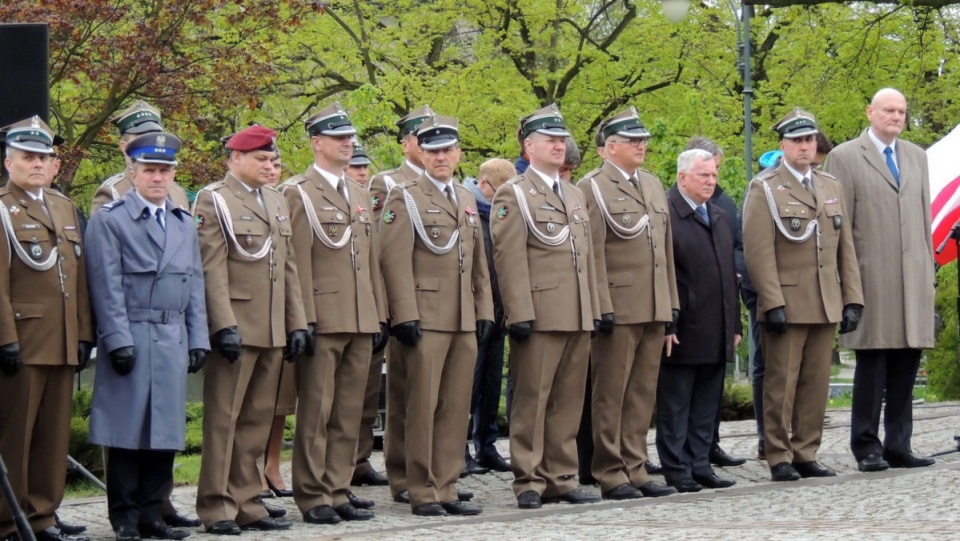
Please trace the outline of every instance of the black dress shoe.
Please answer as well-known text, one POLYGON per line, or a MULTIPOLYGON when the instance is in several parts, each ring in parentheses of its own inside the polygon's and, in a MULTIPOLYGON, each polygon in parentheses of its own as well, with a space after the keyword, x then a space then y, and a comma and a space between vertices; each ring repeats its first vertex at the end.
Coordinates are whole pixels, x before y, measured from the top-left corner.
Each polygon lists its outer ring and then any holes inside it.
POLYGON ((55 523, 57 528, 59 528, 62 533, 69 535, 77 535, 82 533, 86 531, 87 527, 83 525, 76 525, 68 523, 62 521, 57 513, 54 513, 55 523))
POLYGON ((374 507, 376 503, 372 500, 364 499, 358 497, 351 491, 347 491, 347 497, 350 504, 354 507, 358 509, 370 509, 374 507))
POLYGON ((335 512, 344 520, 349 521, 358 521, 369 520, 374 517, 374 513, 366 509, 358 509, 349 503, 345 503, 334 508, 335 512))
POLYGON ((858 460, 858 469, 862 472, 873 472, 885 470, 889 468, 889 463, 882 458, 879 454, 874 453, 870 453, 862 459, 858 460))
POLYGON ((170 527, 179 528, 197 528, 202 526, 202 521, 184 516, 176 512, 163 517, 164 522, 170 527))
POLYGON ((117 541, 141 541, 141 534, 135 526, 129 524, 125 524, 118 527, 115 532, 117 541))
POLYGON ((293 490, 288 488, 279 489, 274 486, 268 479, 267 484, 270 491, 278 498, 286 498, 293 497, 293 490))
POLYGON ((259 502, 264 508, 267 512, 270 518, 278 518, 282 517, 286 515, 286 509, 270 505, 260 500, 259 502))
POLYGON ((405 490, 393 496, 394 501, 398 503, 410 504, 410 496, 408 491, 405 490))
POLYGON ((653 463, 649 460, 644 462, 644 466, 648 474, 663 474, 663 468, 659 465, 653 463))
POLYGON ((446 516, 447 513, 443 506, 438 502, 429 502, 427 503, 419 504, 412 509, 413 514, 419 516, 446 516))
POLYGON ((471 458, 465 461, 463 468, 460 475, 460 479, 466 477, 470 475, 480 475, 488 473, 490 470, 481 466, 474 460, 471 458))
POLYGON ((510 464, 498 454, 494 456, 483 456, 476 459, 477 463, 481 466, 486 468, 491 471, 502 472, 510 472, 511 468, 510 464))
POLYGON ((891 468, 912 468, 927 467, 935 464, 935 459, 928 457, 921 457, 915 456, 912 452, 900 455, 885 455, 884 458, 891 468))
POLYGON ((722 467, 733 467, 742 465, 746 463, 746 458, 735 457, 729 454, 720 447, 715 445, 711 450, 709 454, 710 463, 722 467))
POLYGON ((777 482, 790 481, 795 481, 800 479, 800 474, 790 463, 782 462, 771 467, 771 476, 772 480, 777 482))
POLYGON ((579 489, 575 489, 573 490, 558 496, 541 498, 542 503, 558 503, 562 501, 573 504, 577 504, 596 503, 601 501, 600 497, 583 491, 579 489))
POLYGON ((264 489, 259 495, 259 499, 271 499, 275 498, 274 494, 273 493, 270 489, 264 489))
POLYGON ((793 463, 794 468, 802 478, 819 477, 831 477, 836 476, 836 472, 833 470, 822 465, 816 461, 809 461, 811 462, 793 463))
POLYGON ((656 498, 671 495, 677 493, 677 491, 674 487, 666 486, 662 486, 652 481, 643 484, 636 488, 641 492, 643 496, 656 498))
POLYGON ((89 541, 89 538, 85 536, 72 536, 65 533, 55 526, 53 526, 39 532, 34 533, 36 541, 89 541))
POLYGON ((217 535, 241 535, 241 529, 234 520, 222 520, 214 523, 205 529, 207 533, 217 535))
POLYGON ((459 515, 463 516, 476 515, 482 513, 482 508, 478 505, 457 500, 447 502, 442 502, 441 504, 443 509, 450 515, 459 515))
MULTIPOLYGON (((139 525, 139 532, 143 538, 163 539, 178 540, 183 539, 192 535, 186 530, 182 529, 172 528, 162 521, 156 521, 149 523, 139 525)), ((119 532, 118 534, 118 541, 119 541, 119 532)))
POLYGON ((540 496, 536 491, 528 490, 517 496, 518 506, 521 509, 536 509, 542 507, 542 504, 540 496))
POLYGON ((684 493, 700 492, 704 487, 691 478, 682 478, 670 483, 675 488, 677 492, 684 493))
POLYGON ((707 476, 702 476, 694 475, 693 480, 704 487, 712 489, 717 489, 728 488, 736 484, 735 480, 721 478, 714 473, 707 476))
POLYGON ((351 481, 351 486, 362 486, 366 485, 373 486, 385 486, 389 484, 387 476, 372 469, 360 475, 355 475, 351 481))
POLYGON ((266 531, 273 531, 286 530, 291 528, 293 524, 291 520, 283 518, 274 518, 268 516, 247 524, 239 526, 241 530, 266 531))
POLYGON ((643 493, 639 490, 628 484, 624 483, 608 491, 602 493, 601 497, 605 500, 621 500, 638 499, 643 497, 643 493))
POLYGON ((313 524, 335 524, 339 523, 343 520, 338 513, 329 505, 319 505, 303 513, 303 517, 305 522, 313 524))
POLYGON ((464 490, 458 489, 457 490, 458 501, 464 501, 464 502, 472 500, 474 496, 472 492, 464 490))

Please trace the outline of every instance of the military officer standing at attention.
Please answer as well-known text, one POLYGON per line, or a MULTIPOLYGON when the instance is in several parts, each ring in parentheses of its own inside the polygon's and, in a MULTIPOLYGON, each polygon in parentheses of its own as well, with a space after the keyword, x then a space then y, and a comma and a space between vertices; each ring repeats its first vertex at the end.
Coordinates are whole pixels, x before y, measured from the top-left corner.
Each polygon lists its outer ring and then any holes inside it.
POLYGON ((291 211, 294 247, 304 308, 310 334, 306 356, 297 364, 298 404, 293 457, 294 498, 307 523, 333 524, 345 520, 366 520, 372 518, 373 501, 356 498, 349 490, 371 355, 375 343, 386 343, 387 331, 383 289, 379 266, 379 253, 366 191, 344 176, 344 169, 353 151, 352 139, 356 132, 340 103, 334 103, 306 120, 305 125, 312 147, 315 163, 303 174, 289 179, 282 188, 291 211))
POLYGON ((197 497, 197 512, 210 534, 237 535, 242 530, 276 530, 289 528, 293 523, 287 519, 270 517, 258 500, 262 488, 256 463, 266 447, 276 402, 281 359, 293 362, 303 353, 307 340, 307 329, 292 244, 292 231, 287 204, 282 195, 269 185, 272 174, 276 132, 256 124, 233 135, 226 145, 230 153, 226 178, 205 187, 198 195, 194 208, 205 278, 208 319, 213 350, 207 363, 204 380, 203 451, 197 497))
POLYGON ((169 188, 174 182, 180 140, 172 134, 160 132, 141 135, 127 143, 125 151, 132 162, 129 174, 135 186, 118 201, 106 204, 92 219, 86 235, 90 294, 98 325, 98 349, 104 362, 96 372, 91 420, 90 441, 110 449, 107 467, 107 490, 109 519, 119 541, 132 541, 142 538, 181 539, 191 535, 186 530, 170 528, 162 519, 161 504, 173 483, 173 464, 176 451, 185 448, 187 375, 203 368, 209 348, 202 267, 194 221, 188 211, 174 206, 168 199, 169 188))
POLYGON ((347 177, 357 183, 366 190, 368 186, 370 178, 370 166, 372 162, 366 154, 364 148, 360 142, 354 139, 352 145, 352 152, 351 157, 345 167, 344 171, 347 177))
MULTIPOLYGON (((70 199, 48 188, 61 167, 53 145, 61 143, 46 122, 36 116, 4 128, 6 151, 5 166, 10 176, 8 184, 0 190, 0 255, 0 319, 0 452, 9 470, 9 483, 38 541, 88 539, 68 535, 55 526, 55 514, 63 498, 67 461, 74 375, 88 364, 94 338, 91 308, 89 304, 83 246, 76 210, 70 199)), ((0 502, 0 539, 19 539, 11 508, 4 497, 0 502)))
POLYGON ((913 425, 912 411, 913 391, 922 350, 934 347, 934 301, 936 277, 934 270, 927 157, 923 149, 912 143, 899 138, 907 120, 907 104, 904 95, 890 87, 877 92, 865 110, 871 125, 858 138, 840 145, 828 157, 826 170, 836 175, 842 187, 854 234, 854 240, 868 309, 858 329, 841 337, 840 344, 856 352, 851 429, 851 449, 861 471, 879 471, 888 467, 909 468, 931 466, 935 461, 932 457, 914 456, 911 444, 913 425), (884 410, 884 441, 879 438, 880 409, 884 410))
POLYGON ((580 189, 559 179, 558 172, 564 162, 567 129, 558 108, 552 104, 520 120, 519 136, 530 164, 524 173, 498 188, 492 203, 491 231, 494 242, 494 258, 509 335, 514 394, 510 424, 510 456, 515 479, 512 486, 520 508, 539 508, 543 502, 589 503, 599 501, 599 497, 581 491, 575 483, 578 465, 575 441, 583 404, 591 332, 601 323, 587 203, 580 189))
MULTIPOLYGON (((109 178, 100 185, 94 195, 91 205, 91 215, 107 203, 118 200, 127 192, 134 188, 130 174, 132 163, 126 151, 128 143, 138 136, 149 133, 159 133, 163 131, 160 111, 143 100, 138 100, 109 120, 120 130, 119 147, 127 165, 126 170, 109 178)), ((190 206, 185 190, 174 181, 168 193, 174 207, 188 210, 190 206)), ((177 517, 170 526, 195 527, 200 525, 199 521, 177 517)), ((166 496, 164 505, 166 513, 176 513, 166 496)))
MULTIPOLYGON (((353 482, 354 486, 370 485, 383 486, 389 483, 393 498, 402 503, 408 503, 405 469, 403 412, 405 408, 406 386, 402 367, 388 368, 392 375, 387 381, 386 410, 393 410, 398 414, 387 417, 384 446, 384 460, 389 479, 373 468, 369 461, 374 445, 373 425, 376 419, 381 385, 382 367, 386 356, 382 351, 373 355, 369 370, 353 482)), ((368 184, 371 209, 378 229, 387 194, 396 184, 413 181, 423 173, 423 164, 416 134, 417 129, 433 112, 425 105, 398 120, 398 141, 401 145, 405 160, 398 168, 381 172, 374 176, 368 184)), ((386 350, 392 352, 393 345, 386 350)))
POLYGON ((433 115, 418 128, 418 139, 425 170, 417 180, 400 183, 390 192, 382 213, 380 262, 386 289, 396 347, 391 353, 387 379, 394 378, 394 366, 404 376, 407 393, 403 410, 388 409, 388 416, 403 415, 405 431, 406 482, 413 514, 424 516, 479 514, 482 508, 459 500, 456 485, 464 463, 463 446, 466 438, 474 367, 479 343, 484 342, 493 330, 493 305, 483 239, 475 197, 453 177, 460 155, 457 119, 433 115))
POLYGON ((592 474, 599 481, 604 499, 627 499, 673 494, 675 490, 653 483, 644 467, 647 457, 647 434, 656 400, 656 389, 666 325, 672 323, 679 308, 674 267, 673 242, 667 203, 660 179, 641 168, 650 134, 643 125, 635 108, 631 107, 605 120, 600 126, 604 136, 606 159, 599 170, 581 180, 578 186, 583 192, 589 214, 601 315, 600 331, 591 346, 592 409, 594 452, 592 474))
POLYGON ((765 452, 773 481, 790 481, 805 477, 835 476, 835 472, 817 462, 826 405, 834 334, 839 322, 841 335, 856 329, 863 304, 859 272, 852 237, 852 225, 846 212, 841 186, 835 178, 811 167, 816 151, 815 135, 818 131, 812 114, 797 108, 787 114, 774 128, 779 134, 783 159, 778 167, 760 174, 749 185, 743 212, 743 228, 746 265, 758 295, 757 315, 765 330, 760 341, 765 362, 764 409, 765 452))

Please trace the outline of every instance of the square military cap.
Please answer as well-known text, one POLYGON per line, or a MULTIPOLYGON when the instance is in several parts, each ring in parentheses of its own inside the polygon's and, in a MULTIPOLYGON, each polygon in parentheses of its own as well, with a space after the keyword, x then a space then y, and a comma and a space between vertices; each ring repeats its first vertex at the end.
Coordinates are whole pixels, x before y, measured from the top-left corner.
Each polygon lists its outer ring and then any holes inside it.
POLYGON ((601 128, 604 140, 609 137, 615 135, 630 138, 648 138, 652 135, 646 129, 641 120, 635 107, 631 107, 614 115, 603 121, 601 128))
POLYGON ((417 132, 418 143, 421 149, 426 150, 437 150, 453 146, 459 144, 458 121, 456 118, 439 115, 433 115, 422 123, 417 132))
POLYGON ((131 106, 116 114, 110 121, 117 126, 121 134, 140 134, 152 132, 162 132, 163 130, 160 111, 156 108, 143 100, 137 100, 131 106))
POLYGON ((818 133, 818 129, 816 125, 814 116, 810 113, 799 108, 794 108, 777 123, 771 128, 778 133, 781 139, 786 138, 788 139, 799 138, 818 133))
POLYGON ((412 111, 403 117, 399 119, 396 123, 399 129, 398 138, 398 142, 408 135, 412 134, 416 134, 419 127, 426 119, 435 114, 433 110, 427 104, 420 108, 412 111))
POLYGON ((2 129, 5 146, 29 152, 41 154, 55 154, 54 146, 62 143, 63 139, 56 135, 50 127, 37 115, 30 118, 12 124, 2 129))
POLYGON ((125 151, 132 161, 139 163, 169 165, 173 166, 177 165, 176 155, 182 145, 181 139, 170 133, 159 132, 142 134, 130 141, 126 147, 125 151))
POLYGON ((358 141, 354 141, 352 155, 348 163, 349 166, 362 166, 369 165, 372 163, 366 154, 363 146, 358 141))
POLYGON ((520 120, 520 136, 521 142, 534 132, 556 137, 567 137, 571 135, 567 130, 562 114, 556 104, 551 104, 520 120))
POLYGON ((305 128, 310 136, 322 135, 331 136, 355 135, 357 131, 352 125, 346 112, 338 102, 335 102, 309 118, 305 122, 305 128))

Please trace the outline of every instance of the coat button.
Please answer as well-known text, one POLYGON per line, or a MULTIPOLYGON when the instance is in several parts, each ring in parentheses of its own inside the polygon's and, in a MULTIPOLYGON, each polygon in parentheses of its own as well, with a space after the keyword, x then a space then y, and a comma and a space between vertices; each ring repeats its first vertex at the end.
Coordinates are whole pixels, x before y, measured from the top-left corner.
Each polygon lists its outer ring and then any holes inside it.
POLYGON ((16 318, 20 318, 21 317, 21 313, 19 312, 17 312, 14 314, 16 318))

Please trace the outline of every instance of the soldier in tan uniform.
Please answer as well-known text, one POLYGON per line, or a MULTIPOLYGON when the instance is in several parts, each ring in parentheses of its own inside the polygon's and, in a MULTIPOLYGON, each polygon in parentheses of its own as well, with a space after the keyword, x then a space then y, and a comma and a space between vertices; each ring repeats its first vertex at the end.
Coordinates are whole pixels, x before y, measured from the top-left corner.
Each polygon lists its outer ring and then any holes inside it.
MULTIPOLYGON (((91 205, 91 215, 106 203, 118 200, 127 192, 134 188, 129 171, 132 163, 125 151, 128 143, 138 136, 149 133, 161 133, 163 129, 160 111, 143 100, 138 100, 129 107, 118 113, 110 120, 120 131, 119 147, 127 165, 124 171, 113 176, 103 182, 95 192, 91 205)), ((186 191, 174 182, 168 195, 174 206, 188 211, 190 207, 186 191)), ((200 526, 200 521, 177 516, 180 520, 170 526, 191 527, 200 526), (185 519, 189 524, 183 522, 185 519)), ((165 513, 175 513, 168 499, 164 504, 165 513)))
POLYGON ((210 534, 237 535, 242 529, 261 530, 288 529, 293 523, 285 518, 272 518, 258 500, 261 485, 256 463, 266 447, 275 406, 281 358, 293 362, 303 353, 307 339, 307 325, 292 246, 292 229, 286 200, 270 185, 276 133, 261 126, 252 126, 232 136, 226 146, 231 151, 226 178, 207 186, 198 194, 194 210, 205 277, 208 318, 213 351, 206 365, 204 387, 203 457, 198 485, 197 512, 210 534))
POLYGON ((372 518, 373 501, 351 497, 349 486, 353 473, 360 419, 372 350, 375 341, 386 342, 387 330, 383 288, 379 268, 379 253, 366 191, 343 174, 353 150, 352 137, 357 133, 338 102, 305 120, 305 127, 310 137, 315 163, 303 174, 289 179, 282 188, 291 210, 298 274, 310 337, 307 356, 297 364, 297 379, 299 400, 293 458, 294 498, 307 523, 333 524, 345 520, 366 520, 372 518))
POLYGON ((515 479, 512 486, 520 508, 539 508, 542 500, 584 503, 599 501, 598 497, 578 490, 575 479, 578 464, 575 440, 583 404, 591 332, 599 325, 600 313, 587 203, 580 189, 559 179, 558 172, 564 161, 567 132, 563 119, 555 104, 521 119, 519 135, 531 164, 524 174, 498 188, 491 206, 491 231, 494 242, 494 257, 510 340, 510 368, 515 386, 510 425, 510 456, 515 479))
MULTIPOLYGON (((382 368, 385 358, 384 353, 375 353, 372 358, 367 383, 353 485, 390 485, 393 498, 402 503, 409 503, 405 472, 403 415, 406 392, 404 375, 399 366, 387 381, 387 411, 393 410, 400 414, 388 417, 385 429, 384 457, 387 476, 375 471, 369 461, 374 446, 373 425, 376 418, 380 391, 382 368)), ((405 159, 399 167, 379 173, 370 180, 368 187, 371 207, 375 223, 379 224, 384 204, 388 193, 396 184, 413 181, 423 173, 420 148, 417 142, 416 130, 432 112, 426 105, 398 120, 398 141, 401 145, 405 159)), ((386 349, 392 353, 394 345, 386 349)))
POLYGON ((674 265, 672 231, 666 199, 660 179, 642 168, 649 136, 634 107, 606 119, 601 125, 606 158, 600 169, 581 180, 578 186, 583 192, 589 212, 601 314, 600 332, 591 344, 592 409, 594 450, 592 474, 599 481, 604 499, 630 499, 645 496, 664 496, 676 492, 651 481, 644 467, 648 455, 646 441, 656 397, 657 381, 666 325, 672 323, 679 308, 674 265))
POLYGON ((391 354, 388 380, 402 374, 407 392, 403 411, 387 409, 391 424, 400 423, 395 417, 402 414, 405 433, 406 482, 413 514, 424 516, 480 514, 481 507, 461 501, 455 487, 463 465, 463 446, 466 438, 473 373, 478 342, 482 342, 492 333, 494 317, 490 281, 485 259, 483 238, 475 197, 452 177, 460 156, 457 119, 432 115, 418 130, 418 143, 423 151, 424 174, 415 180, 398 184, 389 194, 382 213, 380 262, 386 289, 396 345, 391 354))
POLYGON ((788 481, 806 477, 835 476, 835 472, 817 462, 826 405, 834 334, 840 322, 840 334, 856 330, 863 305, 860 277, 852 237, 852 225, 845 211, 842 188, 835 178, 809 166, 816 153, 815 135, 818 131, 812 114, 795 108, 773 128, 779 133, 783 159, 777 168, 763 172, 751 181, 744 207, 744 246, 747 269, 759 296, 757 314, 766 331, 762 333, 761 345, 766 366, 763 392, 765 449, 773 481, 788 481))
POLYGON ((366 154, 364 147, 360 142, 354 139, 351 157, 345 167, 344 172, 347 177, 357 183, 367 191, 370 179, 370 166, 372 162, 366 154))
MULTIPOLYGON (((7 466, 10 484, 37 540, 87 540, 83 537, 68 536, 55 525, 55 513, 63 497, 72 405, 72 385, 75 373, 83 369, 89 360, 94 336, 87 286, 82 239, 76 209, 69 199, 48 187, 61 167, 54 148, 56 136, 43 120, 35 116, 5 128, 6 159, 4 163, 10 175, 10 182, 0 190, 0 291, 0 451, 7 466)), ((0 502, 0 538, 18 538, 10 506, 4 497, 0 502)))

